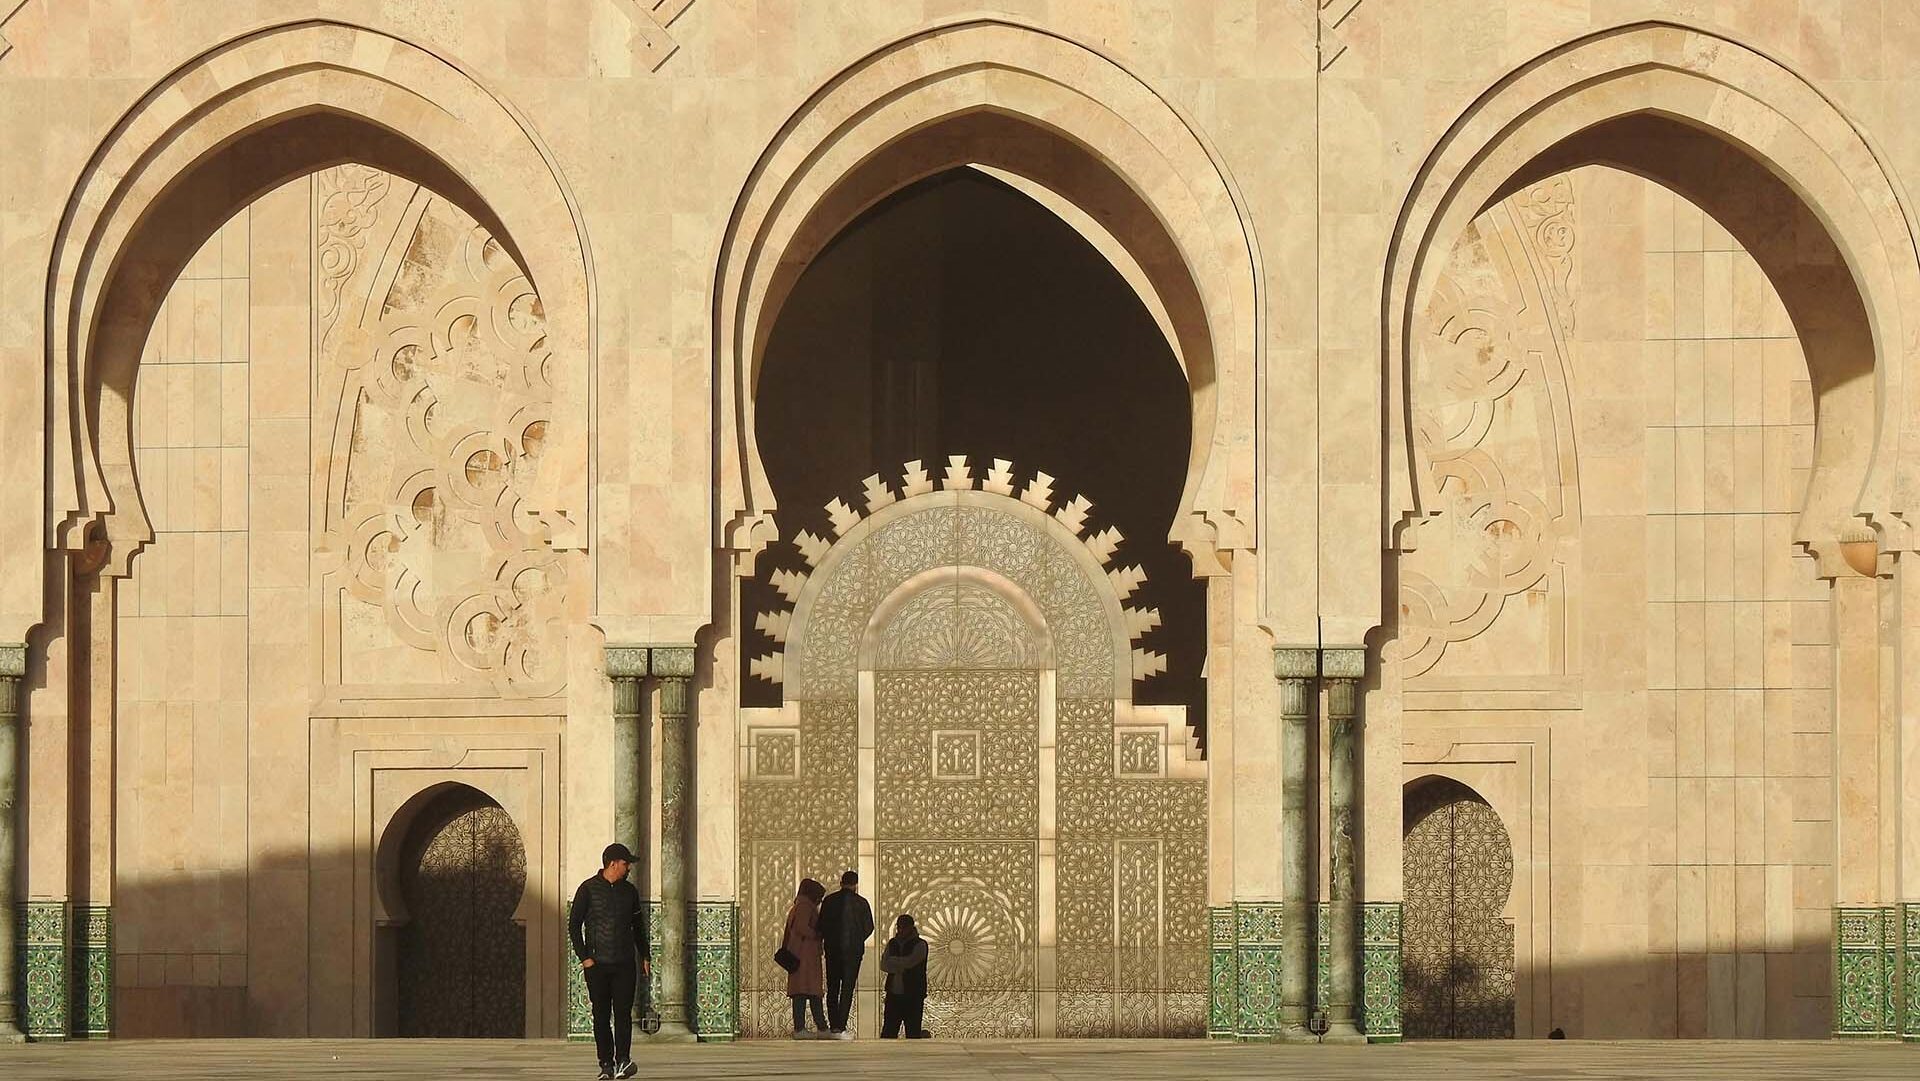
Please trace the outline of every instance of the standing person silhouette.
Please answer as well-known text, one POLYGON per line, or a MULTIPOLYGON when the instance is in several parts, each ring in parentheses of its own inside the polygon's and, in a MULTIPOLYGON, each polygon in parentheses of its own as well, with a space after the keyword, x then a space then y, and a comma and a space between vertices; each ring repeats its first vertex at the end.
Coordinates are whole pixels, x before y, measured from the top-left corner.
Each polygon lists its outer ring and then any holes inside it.
POLYGON ((852 1038, 847 1029, 859 971, 863 961, 865 944, 875 927, 870 904, 858 893, 858 873, 847 869, 840 878, 840 889, 826 898, 821 907, 819 925, 825 958, 826 1002, 831 1037, 843 1040, 852 1038))
POLYGON ((826 894, 824 886, 814 879, 802 879, 788 914, 782 935, 782 947, 797 958, 797 965, 788 972, 787 992, 792 1001, 794 1039, 807 1038, 805 1010, 810 1006, 815 1026, 823 1036, 827 1035, 827 1023, 822 1006, 824 994, 823 949, 818 927, 819 906, 826 894))
POLYGON ((631 1060, 632 1009, 638 978, 650 974, 646 928, 646 911, 637 888, 627 878, 634 858, 624 844, 614 843, 604 849, 602 869, 579 884, 570 909, 569 938, 582 967, 590 1001, 601 1080, 632 1078, 638 1069, 631 1060))
POLYGON ((886 991, 882 1039, 895 1039, 903 1025, 907 1039, 924 1039, 931 1035, 922 1027, 927 993, 927 972, 928 944, 918 933, 913 916, 901 913, 896 922, 896 931, 885 947, 880 959, 881 970, 886 974, 886 991))

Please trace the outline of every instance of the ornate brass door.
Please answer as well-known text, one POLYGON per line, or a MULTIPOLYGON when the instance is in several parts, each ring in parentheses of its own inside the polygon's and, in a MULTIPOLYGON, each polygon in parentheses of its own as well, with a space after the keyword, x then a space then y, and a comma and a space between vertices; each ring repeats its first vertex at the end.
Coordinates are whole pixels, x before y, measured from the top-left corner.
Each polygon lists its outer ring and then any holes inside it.
POLYGON ((525 932, 513 918, 525 885, 526 867, 523 842, 510 816, 499 807, 487 803, 424 819, 416 857, 402 867, 401 886, 412 919, 400 932, 398 1022, 402 1037, 525 1037, 525 932))
MULTIPOLYGON (((928 1026, 946 1037, 1198 1035, 1204 1031, 1207 1000, 1207 784, 1168 748, 1160 722, 1131 708, 1132 665, 1155 659, 1127 645, 1158 620, 1153 611, 1122 604, 1138 585, 1137 569, 1107 570, 1118 534, 1088 528, 1081 499, 1054 513, 1027 498, 973 487, 956 457, 944 487, 881 504, 854 524, 836 503, 831 546, 805 532, 795 544, 813 573, 773 572, 794 612, 763 614, 759 621, 786 649, 752 662, 755 675, 781 683, 784 707, 745 719, 739 815, 743 942, 751 944, 740 975, 743 1035, 782 1036, 790 1029, 785 973, 770 960, 797 880, 862 867, 883 941, 900 911, 913 913, 930 940, 928 1026)), ((1008 463, 997 462, 988 484, 999 485, 1008 463)))
POLYGON ((927 1027, 957 1039, 1028 1037, 1040 1034, 1036 960, 1040 672, 942 669, 875 673, 876 756, 875 799, 879 913, 886 921, 902 911, 914 915, 930 945, 927 1027))
POLYGON ((1514 1034, 1514 927, 1502 915, 1513 882, 1514 866, 1510 837, 1496 812, 1470 789, 1453 781, 1433 780, 1408 792, 1403 854, 1405 899, 1403 933, 1404 1031, 1407 1038, 1511 1038, 1514 1034))

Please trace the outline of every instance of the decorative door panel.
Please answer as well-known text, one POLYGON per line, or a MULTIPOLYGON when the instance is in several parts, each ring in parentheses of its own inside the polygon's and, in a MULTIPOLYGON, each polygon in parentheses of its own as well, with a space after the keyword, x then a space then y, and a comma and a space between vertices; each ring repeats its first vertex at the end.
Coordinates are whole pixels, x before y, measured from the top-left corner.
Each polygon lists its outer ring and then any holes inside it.
POLYGON ((1038 1034, 1036 845, 1032 842, 917 841, 881 842, 878 847, 878 897, 887 921, 900 912, 912 913, 929 945, 926 1026, 941 1036, 959 1039, 1028 1038, 1038 1034))
POLYGON ((1514 866, 1510 837, 1495 811, 1463 786, 1448 782, 1428 782, 1428 792, 1410 795, 1403 851, 1405 900, 1403 919, 1404 1033, 1407 1038, 1511 1038, 1514 1034, 1514 927, 1502 914, 1512 886, 1514 866))
POLYGON ((400 931, 398 1020, 400 1035, 409 1037, 516 1038, 525 1037, 525 930, 514 918, 526 881, 526 859, 521 837, 509 814, 497 806, 482 806, 460 813, 438 828, 420 850, 417 862, 403 871, 402 887, 411 919, 400 931))
POLYGON ((882 942, 900 911, 913 914, 930 944, 928 1027, 954 1038, 1202 1035, 1207 998, 1207 788, 1160 729, 1119 719, 1133 680, 1160 670, 1155 656, 1129 644, 1158 624, 1157 614, 1125 603, 1141 582, 1137 568, 1112 565, 1118 533, 1089 526, 1087 501, 1051 493, 1045 473, 1016 497, 1000 461, 977 489, 964 458, 954 458, 938 491, 918 463, 908 463, 896 501, 885 484, 869 480, 866 517, 841 501, 827 508, 834 542, 800 530, 791 543, 811 574, 771 567, 768 580, 795 609, 759 615, 755 624, 785 650, 751 660, 752 674, 783 684, 785 705, 742 729, 739 868, 743 891, 743 1034, 775 1037, 789 1030, 783 975, 770 959, 796 881, 865 866, 882 942))

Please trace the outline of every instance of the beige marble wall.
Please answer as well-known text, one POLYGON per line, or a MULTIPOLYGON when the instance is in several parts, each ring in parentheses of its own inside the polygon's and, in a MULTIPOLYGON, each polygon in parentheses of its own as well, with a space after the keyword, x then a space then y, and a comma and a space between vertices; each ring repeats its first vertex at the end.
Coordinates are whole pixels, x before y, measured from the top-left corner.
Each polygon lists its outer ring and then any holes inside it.
POLYGON ((135 458, 156 536, 119 585, 117 934, 115 944, 120 1029, 129 1034, 246 1032, 250 692, 249 491, 252 438, 249 403, 251 216, 245 208, 201 248, 168 292, 142 360, 133 426, 135 458))
MULTIPOLYGON (((1823 979, 1834 879, 1832 588, 1791 540, 1813 457, 1812 395, 1798 340, 1774 289, 1739 243, 1690 201, 1622 171, 1591 167, 1542 181, 1479 219, 1447 270, 1428 387, 1433 423, 1461 423, 1486 397, 1445 397, 1466 371, 1521 367, 1527 374, 1499 396, 1473 451, 1435 442, 1434 464, 1471 489, 1491 471, 1508 485, 1492 496, 1519 510, 1552 502, 1535 465, 1558 447, 1557 426, 1536 414, 1563 408, 1578 451, 1560 478, 1561 514, 1549 524, 1508 512, 1504 544, 1548 546, 1538 559, 1460 545, 1497 514, 1470 497, 1423 530, 1455 539, 1447 550, 1424 545, 1402 557, 1405 732, 1410 758, 1467 781, 1465 764, 1508 744, 1516 716, 1538 726, 1536 742, 1554 746, 1553 766, 1509 829, 1530 832, 1543 799, 1553 814, 1539 858, 1551 874, 1550 952, 1532 956, 1534 981, 1552 987, 1532 1023, 1587 1035, 1749 1036, 1821 1033, 1828 1017, 1823 979), (1518 566, 1488 623, 1459 569, 1518 566), (1535 209, 1551 195, 1561 232, 1551 245, 1501 224, 1547 221, 1535 209), (1444 349, 1478 347, 1466 369, 1444 349), (1473 524, 1446 532, 1450 516, 1473 524)), ((1530 911, 1516 890, 1513 918, 1526 925, 1530 911)))

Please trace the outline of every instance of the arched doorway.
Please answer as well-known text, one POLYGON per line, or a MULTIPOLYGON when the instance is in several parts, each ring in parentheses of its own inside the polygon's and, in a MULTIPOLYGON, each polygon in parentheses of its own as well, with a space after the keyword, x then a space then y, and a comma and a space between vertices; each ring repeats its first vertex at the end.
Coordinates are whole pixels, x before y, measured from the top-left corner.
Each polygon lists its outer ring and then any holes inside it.
POLYGON ((1503 913, 1513 884, 1514 863, 1511 839, 1498 814, 1472 788, 1448 778, 1428 778, 1409 785, 1405 798, 1403 939, 1404 1033, 1407 1038, 1513 1038, 1515 1012, 1514 925, 1503 913))
MULTIPOLYGON (((929 1021, 947 1036, 1197 1036, 1205 1022, 1205 766, 1192 751, 1180 711, 1134 703, 1133 680, 1151 669, 1151 656, 1131 644, 1158 615, 1122 602, 1140 576, 1136 566, 1108 569, 1110 536, 1008 490, 1009 463, 997 462, 980 488, 965 458, 957 458, 936 491, 922 469, 910 467, 907 496, 839 521, 840 540, 820 550, 803 537, 812 573, 778 572, 794 610, 762 613, 760 623, 780 626, 786 649, 754 660, 754 675, 780 685, 782 707, 742 710, 745 761, 739 819, 744 939, 755 944, 776 937, 796 880, 859 866, 883 925, 902 910, 916 915, 934 948, 929 1021)), ((742 972, 743 1033, 764 1036, 786 1031, 784 975, 768 960, 742 972)))
POLYGON ((450 785, 419 811, 402 845, 397 881, 408 918, 396 937, 397 1034, 404 1037, 520 1038, 525 1035, 525 927, 515 917, 527 879, 525 847, 511 816, 489 797, 466 785, 450 785))

